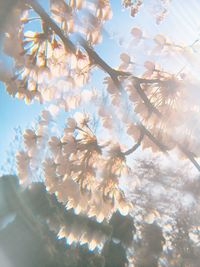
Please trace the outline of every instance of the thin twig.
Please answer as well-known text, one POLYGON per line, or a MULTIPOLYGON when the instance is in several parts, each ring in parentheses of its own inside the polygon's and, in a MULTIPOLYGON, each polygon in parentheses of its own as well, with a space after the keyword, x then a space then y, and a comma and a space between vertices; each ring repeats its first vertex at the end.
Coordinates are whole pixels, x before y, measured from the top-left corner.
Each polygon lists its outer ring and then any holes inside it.
POLYGON ((136 149, 140 147, 138 146, 140 146, 142 141, 144 137, 144 132, 142 130, 141 128, 141 131, 140 136, 137 143, 131 148, 124 152, 123 153, 124 156, 127 156, 131 154, 135 151, 138 150, 136 149))

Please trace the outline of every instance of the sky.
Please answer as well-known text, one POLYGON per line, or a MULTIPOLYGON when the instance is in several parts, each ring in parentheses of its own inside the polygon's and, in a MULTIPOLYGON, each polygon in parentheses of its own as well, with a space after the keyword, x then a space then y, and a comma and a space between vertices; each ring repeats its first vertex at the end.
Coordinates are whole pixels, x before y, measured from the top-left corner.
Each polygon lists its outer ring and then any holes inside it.
MULTIPOLYGON (((153 5, 155 1, 144 1, 145 7, 141 8, 141 11, 137 14, 135 18, 130 18, 129 11, 121 10, 120 5, 122 1, 111 0, 111 4, 113 12, 113 16, 111 20, 106 23, 103 42, 96 46, 96 50, 111 66, 115 67, 119 61, 119 54, 123 49, 123 47, 127 48, 127 43, 126 43, 130 36, 130 31, 132 27, 143 27, 145 34, 152 36, 157 33, 163 33, 168 36, 176 42, 182 41, 189 45, 197 38, 200 31, 200 5, 198 0, 193 0, 189 1, 185 0, 174 0, 169 5, 169 13, 161 25, 157 26, 151 13, 151 9, 149 2, 153 5), (121 47, 119 44, 119 40, 123 39, 121 47)), ((31 103, 30 105, 26 105, 23 101, 10 97, 6 91, 4 85, 0 82, 0 166, 3 166, 7 158, 7 153, 15 153, 11 151, 11 145, 14 135, 14 128, 19 127, 23 130, 37 118, 42 107, 39 103, 31 103)), ((44 5, 45 1, 39 1, 44 5)), ((144 51, 141 51, 142 56, 144 51)))
POLYGON ((0 167, 2 163, 3 164, 7 156, 7 151, 8 153, 13 138, 15 134, 14 129, 20 126, 24 130, 33 120, 37 118, 38 114, 41 109, 41 106, 37 103, 32 104, 30 105, 26 105, 23 100, 19 100, 11 97, 10 96, 6 91, 4 86, 1 82, 0 87, 0 120, 1 124, 0 131, 0 149, 1 153, 0 158, 0 167))

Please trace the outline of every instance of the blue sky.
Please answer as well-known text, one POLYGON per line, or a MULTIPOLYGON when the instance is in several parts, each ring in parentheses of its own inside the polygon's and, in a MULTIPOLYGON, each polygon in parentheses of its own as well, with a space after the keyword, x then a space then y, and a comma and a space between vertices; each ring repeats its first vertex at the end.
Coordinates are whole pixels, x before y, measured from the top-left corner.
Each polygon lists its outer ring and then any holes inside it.
POLYGON ((14 137, 15 133, 13 129, 19 126, 23 129, 27 127, 35 118, 37 118, 38 114, 41 109, 41 106, 37 103, 32 104, 27 106, 24 102, 24 101, 13 98, 6 92, 4 85, 0 82, 0 121, 1 125, 0 129, 0 150, 1 154, 0 159, 0 166, 3 164, 6 159, 7 155, 7 151, 11 150, 10 149, 11 142, 14 137))

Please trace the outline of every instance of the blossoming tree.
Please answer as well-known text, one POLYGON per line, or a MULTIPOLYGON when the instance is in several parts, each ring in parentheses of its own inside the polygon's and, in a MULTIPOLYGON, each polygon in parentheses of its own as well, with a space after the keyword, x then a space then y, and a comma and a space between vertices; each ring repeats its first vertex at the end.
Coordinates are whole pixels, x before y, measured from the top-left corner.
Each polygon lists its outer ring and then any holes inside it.
POLYGON ((112 19, 112 9, 109 0, 50 0, 42 4, 35 0, 19 0, 13 1, 8 20, 3 27, 4 34, 3 43, 4 53, 13 58, 14 68, 7 70, 1 69, 0 77, 5 84, 6 90, 11 96, 22 99, 27 103, 38 101, 44 108, 36 125, 23 133, 24 149, 17 152, 16 156, 17 172, 21 186, 29 190, 34 182, 39 182, 46 190, 43 194, 54 198, 54 204, 60 212, 62 206, 63 213, 68 212, 70 219, 43 214, 46 226, 69 245, 86 246, 91 253, 100 257, 102 250, 106 260, 100 260, 102 266, 198 266, 199 249, 198 245, 200 241, 198 221, 199 212, 198 185, 200 145, 199 138, 200 127, 199 118, 199 81, 191 64, 198 55, 199 41, 197 37, 190 45, 174 42, 160 33, 150 37, 139 27, 134 25, 134 18, 147 6, 153 9, 157 27, 163 22, 170 6, 169 1, 153 1, 149 5, 141 0, 133 1, 123 1, 121 6, 132 16, 133 26, 130 30, 128 45, 120 45, 121 53, 114 56, 119 58, 119 65, 108 64, 108 60, 96 52, 104 41, 105 30, 103 26, 107 20, 112 19), (117 263, 107 257, 104 249, 109 240, 109 251, 118 246, 125 254, 125 260, 117 263), (132 217, 131 241, 117 235, 116 228, 120 229, 121 219, 128 220, 127 228, 132 217), (65 113, 66 122, 61 134, 56 125, 59 112, 65 113), (84 228, 81 218, 93 222, 94 226, 84 228), (113 229, 112 233, 100 229, 104 224, 113 229), (190 200, 194 206, 193 212, 188 207, 190 200), (177 64, 177 58, 181 59, 177 64))

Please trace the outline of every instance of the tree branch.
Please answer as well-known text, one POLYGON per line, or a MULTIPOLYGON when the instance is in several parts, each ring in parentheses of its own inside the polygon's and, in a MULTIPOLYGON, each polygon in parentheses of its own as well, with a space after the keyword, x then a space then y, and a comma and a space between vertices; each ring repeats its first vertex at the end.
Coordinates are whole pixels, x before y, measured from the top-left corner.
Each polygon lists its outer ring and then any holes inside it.
MULTIPOLYGON (((128 72, 119 71, 114 69, 107 64, 98 54, 92 47, 90 47, 85 39, 79 35, 79 41, 81 45, 86 51, 87 52, 90 59, 93 63, 94 64, 98 66, 105 72, 109 75, 118 89, 123 89, 119 80, 119 76, 131 76, 132 74, 128 72)), ((71 51, 72 53, 76 53, 77 48, 73 42, 68 38, 60 28, 51 18, 42 7, 36 0, 24 0, 27 4, 31 6, 34 10, 51 29, 59 36, 63 43, 66 49, 71 51)), ((151 110, 157 114, 159 113, 157 109, 152 105, 147 97, 141 88, 139 89, 138 89, 140 97, 141 97, 144 102, 148 105, 151 110)), ((134 77, 134 79, 137 79, 141 84, 140 78, 134 77)))
POLYGON ((26 3, 31 6, 34 10, 42 19, 60 38, 62 41, 66 49, 71 51, 72 53, 76 53, 76 47, 73 43, 64 33, 60 28, 51 18, 46 12, 40 4, 35 0, 24 0, 25 2, 26 3))
POLYGON ((153 136, 151 132, 142 124, 139 125, 139 126, 147 137, 159 148, 162 152, 167 153, 168 147, 160 142, 157 138, 153 136))
POLYGON ((154 112, 157 116, 161 117, 161 114, 159 110, 155 108, 153 104, 150 101, 144 92, 141 87, 140 82, 138 82, 135 84, 135 88, 137 92, 140 96, 144 102, 144 103, 150 112, 154 112))
MULTIPOLYGON (((121 84, 119 80, 119 76, 123 76, 132 77, 136 82, 135 88, 137 92, 149 110, 150 111, 154 112, 157 116, 162 117, 162 115, 153 105, 150 101, 141 87, 141 83, 152 84, 167 83, 169 80, 150 79, 146 79, 133 76, 131 73, 116 70, 111 67, 95 52, 93 48, 89 46, 86 40, 79 36, 79 41, 81 45, 86 51, 92 63, 100 67, 104 72, 108 73, 111 78, 116 86, 120 89, 122 88, 121 84)), ((55 22, 51 18, 42 7, 36 0, 24 0, 26 4, 32 7, 33 9, 50 28, 59 36, 63 43, 66 49, 70 51, 75 54, 77 49, 74 43, 69 39, 55 22)), ((141 124, 140 126, 144 134, 145 135, 165 153, 167 152, 167 147, 164 145, 151 134, 145 126, 141 124)), ((178 145, 179 148, 186 157, 193 163, 196 168, 200 171, 200 166, 194 158, 191 153, 184 149, 182 146, 178 145)), ((138 140, 141 141, 136 144, 128 151, 133 151, 131 152, 124 152, 128 155, 134 151, 137 149, 142 141, 138 140)))
POLYGON ((200 166, 196 160, 195 159, 193 155, 193 153, 192 153, 186 149, 181 145, 178 145, 178 146, 181 151, 193 164, 200 173, 200 166))
POLYGON ((138 147, 140 146, 142 141, 144 137, 144 132, 142 130, 141 128, 141 131, 140 136, 137 143, 131 148, 123 153, 124 156, 127 156, 131 154, 138 149, 136 148, 140 148, 138 147))

